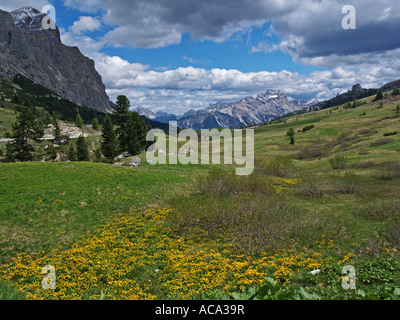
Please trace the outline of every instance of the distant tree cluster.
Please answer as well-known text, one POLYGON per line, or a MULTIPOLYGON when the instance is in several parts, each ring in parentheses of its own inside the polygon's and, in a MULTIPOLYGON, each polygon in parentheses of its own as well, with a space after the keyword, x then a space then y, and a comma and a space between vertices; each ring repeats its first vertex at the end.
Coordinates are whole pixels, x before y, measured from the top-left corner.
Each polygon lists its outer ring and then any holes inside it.
POLYGON ((374 101, 379 101, 384 99, 384 96, 382 90, 378 90, 378 91, 377 93, 374 101))
POLYGON ((361 101, 353 100, 355 101, 345 103, 343 106, 343 109, 346 109, 357 108, 363 105, 367 104, 367 102, 365 101, 361 101))
POLYGON ((23 89, 18 91, 18 93, 13 95, 13 103, 20 104, 28 97, 33 104, 43 106, 44 109, 51 114, 57 113, 59 119, 67 121, 75 121, 78 113, 85 124, 86 123, 90 123, 96 117, 101 124, 106 114, 103 112, 84 106, 78 105, 68 100, 55 95, 52 91, 44 87, 21 75, 14 77, 13 82, 23 89))
POLYGON ((37 108, 33 107, 30 101, 26 100, 23 104, 18 106, 16 110, 18 114, 16 118, 16 122, 12 125, 12 131, 8 135, 13 141, 6 144, 6 162, 13 162, 17 160, 22 162, 34 160, 34 146, 32 145, 32 141, 38 141, 44 136, 44 125, 37 108))
POLYGON ((130 105, 129 99, 125 95, 119 95, 117 98, 113 114, 114 124, 109 116, 106 116, 104 122, 102 130, 101 151, 103 155, 106 159, 113 159, 117 154, 125 152, 131 155, 137 155, 146 148, 147 144, 146 139, 146 135, 150 128, 145 122, 145 120, 136 112, 129 111, 130 105), (118 127, 114 131, 114 125, 118 127))
MULTIPOLYGON (((120 95, 117 99, 113 114, 105 116, 102 128, 101 141, 101 147, 95 150, 95 154, 98 159, 104 157, 111 160, 121 153, 127 153, 131 155, 136 155, 147 148, 146 134, 151 129, 146 123, 143 117, 136 112, 129 111, 130 105, 129 99, 125 96, 120 95)), ((6 144, 5 157, 5 162, 26 161, 31 161, 35 160, 35 148, 32 142, 40 142, 44 135, 45 124, 54 123, 54 137, 53 143, 60 144, 61 141, 69 141, 61 133, 60 127, 56 115, 51 118, 49 113, 45 109, 32 106, 31 101, 27 99, 24 103, 17 106, 16 110, 17 114, 16 121, 12 126, 11 132, 6 135, 13 140, 6 144)), ((68 150, 68 159, 71 161, 90 161, 90 153, 84 137, 80 135, 75 144, 71 143, 68 150)), ((83 128, 83 120, 79 113, 78 113, 75 119, 76 127, 83 128)), ((97 118, 93 118, 92 123, 93 129, 99 130, 100 126, 97 118)))
MULTIPOLYGON (((129 111, 130 105, 129 99, 123 95, 119 95, 117 99, 116 103, 113 107, 113 112, 112 116, 106 115, 101 130, 101 147, 95 151, 96 158, 100 159, 102 157, 110 160, 114 159, 117 155, 125 152, 131 155, 137 155, 147 147, 146 137, 147 133, 150 128, 142 117, 136 112, 129 111)), ((89 161, 89 154, 86 143, 82 136, 76 141, 76 148, 71 144, 69 151, 69 159, 72 161, 89 161)), ((98 130, 99 126, 98 120, 95 118, 92 122, 93 129, 98 130)), ((78 114, 75 122, 77 126, 82 124, 81 119, 78 114)))

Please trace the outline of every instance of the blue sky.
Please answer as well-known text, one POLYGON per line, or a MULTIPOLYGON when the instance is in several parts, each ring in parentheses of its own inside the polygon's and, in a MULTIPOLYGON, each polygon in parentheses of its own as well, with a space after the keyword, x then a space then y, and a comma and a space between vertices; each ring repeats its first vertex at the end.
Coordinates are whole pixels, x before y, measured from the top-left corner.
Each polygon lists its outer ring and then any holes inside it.
MULTIPOLYGON (((105 46, 101 51, 109 55, 115 55, 131 62, 136 62, 148 65, 154 70, 161 70, 166 67, 170 69, 174 69, 187 66, 193 66, 211 69, 212 68, 237 69, 244 72, 273 71, 278 71, 285 69, 303 74, 321 69, 311 65, 305 65, 301 63, 295 63, 289 54, 281 51, 268 53, 260 52, 252 52, 252 47, 266 38, 271 26, 271 22, 267 22, 260 26, 254 26, 246 34, 239 34, 232 38, 221 43, 210 40, 199 41, 191 38, 191 34, 188 32, 182 33, 181 43, 159 48, 140 48, 105 46)), ((73 8, 65 6, 62 1, 53 1, 57 14, 57 25, 62 29, 67 30, 82 16, 82 12, 73 8)), ((95 39, 102 37, 113 28, 103 26, 99 30, 87 31, 84 33, 95 39)), ((276 34, 270 34, 267 39, 274 43, 279 43, 280 39, 276 34)), ((100 18, 99 14, 90 14, 91 17, 100 18)))
POLYGON ((400 78, 400 39, 396 35, 400 26, 400 3, 396 0, 383 0, 378 2, 370 0, 290 0, 123 0, 114 1, 100 0, 1 0, 0 9, 9 11, 25 6, 32 6, 39 10, 49 4, 55 7, 57 24, 64 44, 79 47, 82 53, 94 60, 98 71, 102 77, 111 100, 121 93, 127 95, 134 107, 143 106, 155 111, 164 111, 182 114, 190 109, 199 109, 221 100, 237 100, 249 95, 254 96, 269 89, 283 90, 289 97, 309 99, 316 97, 323 100, 350 89, 353 84, 360 83, 364 87, 378 87, 386 83, 400 78), (343 12, 343 7, 349 4, 353 6, 357 29, 343 29, 342 22, 350 12, 343 12))

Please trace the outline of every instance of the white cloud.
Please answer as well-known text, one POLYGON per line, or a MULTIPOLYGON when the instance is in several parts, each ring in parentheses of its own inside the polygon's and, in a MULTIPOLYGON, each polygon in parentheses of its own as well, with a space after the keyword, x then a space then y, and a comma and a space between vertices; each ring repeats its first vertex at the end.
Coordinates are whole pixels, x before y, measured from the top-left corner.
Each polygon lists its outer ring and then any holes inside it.
POLYGON ((115 46, 126 46, 148 48, 159 48, 180 42, 183 33, 189 32, 194 39, 199 40, 209 39, 219 42, 224 41, 239 33, 246 33, 252 26, 261 24, 268 20, 282 15, 296 8, 301 0, 290 1, 274 0, 265 1, 239 0, 216 1, 212 0, 193 1, 189 0, 184 1, 180 0, 138 0, 134 1, 128 0, 111 1, 105 0, 90 0, 88 5, 87 1, 79 0, 64 0, 65 5, 86 12, 104 12, 103 19, 104 23, 114 28, 104 38, 115 46))
POLYGON ((79 35, 87 31, 91 32, 100 29, 101 25, 101 21, 95 18, 88 16, 81 16, 78 21, 75 21, 71 27, 71 32, 75 35, 79 35))
POLYGON ((127 46, 134 48, 158 48, 181 43, 181 34, 172 28, 147 21, 143 21, 143 26, 120 26, 110 31, 104 36, 103 41, 114 44, 115 47, 127 46))
POLYGON ((254 96, 269 89, 283 90, 289 96, 293 98, 311 98, 316 97, 321 100, 330 98, 349 89, 356 83, 361 83, 363 87, 378 87, 391 80, 396 79, 395 75, 399 66, 388 67, 378 66, 372 69, 358 71, 342 67, 335 68, 331 71, 315 71, 306 76, 290 71, 270 72, 265 71, 246 73, 237 70, 213 69, 209 70, 191 67, 181 68, 159 72, 149 70, 147 66, 139 64, 132 64, 117 57, 103 56, 96 64, 107 86, 109 95, 113 100, 119 94, 126 94, 132 101, 132 106, 144 106, 156 111, 162 109, 166 111, 182 114, 191 108, 197 109, 206 107, 211 103, 219 101, 231 101, 243 98, 250 95, 254 96), (188 106, 188 101, 192 102, 188 106))
MULTIPOLYGON (((84 53, 93 59, 106 85, 108 93, 113 100, 119 94, 126 94, 132 101, 133 106, 143 106, 155 110, 183 113, 189 108, 203 108, 220 100, 236 100, 271 89, 281 89, 293 98, 316 97, 326 99, 348 90, 356 83, 368 88, 379 87, 385 83, 399 78, 400 62, 400 38, 395 36, 400 22, 400 2, 393 0, 353 0, 357 16, 357 30, 344 30, 341 26, 343 1, 335 0, 255 1, 245 0, 205 1, 157 0, 116 1, 100 0, 65 0, 65 4, 85 12, 94 12, 101 17, 101 21, 111 29, 103 38, 97 41, 82 35, 85 30, 90 31, 89 24, 76 25, 70 32, 63 32, 63 39, 72 45, 78 45, 84 53), (238 35, 243 36, 249 34, 254 26, 259 26, 268 21, 272 21, 271 27, 265 35, 265 39, 251 48, 252 52, 270 52, 279 50, 290 54, 296 62, 328 69, 304 75, 284 70, 277 72, 244 72, 232 69, 183 67, 171 70, 161 68, 151 70, 150 66, 130 62, 119 57, 112 57, 98 51, 106 45, 125 46, 136 48, 160 48, 180 43, 183 32, 189 32, 192 39, 201 41, 207 39, 217 42, 224 42, 238 35), (274 34, 279 36, 279 43, 271 43, 274 34)), ((200 61, 184 55, 183 59, 192 64, 200 61)))

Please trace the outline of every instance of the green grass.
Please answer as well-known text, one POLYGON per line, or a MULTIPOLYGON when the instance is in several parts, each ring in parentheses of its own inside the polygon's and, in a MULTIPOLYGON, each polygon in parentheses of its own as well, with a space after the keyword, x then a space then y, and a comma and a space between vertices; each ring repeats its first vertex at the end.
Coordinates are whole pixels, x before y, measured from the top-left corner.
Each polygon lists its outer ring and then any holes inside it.
POLYGON ((4 138, 7 131, 10 132, 12 124, 16 121, 16 116, 15 111, 7 108, 1 108, 1 104, 6 105, 7 103, 8 102, 0 101, 0 138, 4 138))
POLYGON ((107 222, 117 214, 133 210, 161 206, 166 199, 174 194, 184 194, 189 192, 193 173, 201 171, 201 167, 174 166, 164 167, 155 167, 145 164, 140 170, 103 164, 70 162, 71 163, 34 163, 0 164, 0 194, 1 198, 0 207, 1 220, 0 225, 0 263, 8 262, 19 253, 24 252, 38 257, 60 244, 67 245, 72 243, 89 231, 99 225, 107 222))
MULTIPOLYGON (((400 98, 391 98, 385 101, 382 109, 371 97, 364 99, 367 104, 355 109, 334 108, 286 118, 286 122, 260 126, 255 129, 255 151, 258 167, 251 177, 232 177, 226 172, 213 173, 207 165, 150 165, 145 162, 138 168, 119 167, 100 163, 63 162, 0 164, 0 265, 8 262, 20 253, 31 254, 34 259, 48 255, 55 247, 67 248, 120 214, 153 208, 170 207, 174 210, 167 222, 177 237, 194 237, 200 243, 205 231, 212 240, 222 237, 237 250, 245 255, 256 256, 262 251, 284 250, 290 247, 300 251, 305 248, 336 258, 351 251, 354 255, 354 263, 364 271, 361 277, 363 293, 354 298, 396 298, 394 287, 399 278, 398 272, 391 269, 399 264, 395 250, 400 244, 396 235, 400 219, 390 211, 385 211, 386 205, 376 208, 376 204, 398 202, 399 178, 387 180, 379 179, 379 171, 387 167, 387 161, 400 162, 400 135, 393 135, 387 144, 373 143, 384 138, 384 133, 398 131, 400 123, 395 111, 400 98), (346 161, 346 168, 333 169, 330 160, 338 155, 346 161), (286 133, 291 126, 296 130, 295 145, 290 145, 286 133), (374 214, 385 219, 372 219, 359 210, 374 207, 374 214), (335 243, 335 247, 320 247, 318 243, 330 240, 335 243), (311 123, 315 128, 305 132, 297 132, 311 123), (261 228, 263 222, 268 228, 261 228), (290 244, 293 239, 297 245, 290 244), (387 282, 391 288, 384 287, 387 282)), ((338 275, 338 265, 332 266, 333 274, 311 278, 305 273, 296 274, 290 281, 298 293, 299 287, 306 287, 315 294, 328 299, 344 298, 340 288, 332 289, 338 275)), ((0 298, 10 296, 10 283, 0 285, 0 298)), ((8 126, 13 120, 11 111, 0 109, 8 126)), ((96 146, 97 137, 91 136, 87 141, 96 146)))

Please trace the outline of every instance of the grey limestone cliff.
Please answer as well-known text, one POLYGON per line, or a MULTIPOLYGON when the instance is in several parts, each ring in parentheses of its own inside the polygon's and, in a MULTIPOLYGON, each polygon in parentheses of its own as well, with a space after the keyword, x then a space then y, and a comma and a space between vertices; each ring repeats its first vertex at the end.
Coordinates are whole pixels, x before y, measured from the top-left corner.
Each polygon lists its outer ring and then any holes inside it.
POLYGON ((104 112, 111 112, 111 105, 101 77, 95 68, 94 61, 84 56, 77 47, 68 47, 61 43, 59 29, 42 29, 42 20, 46 15, 33 8, 25 7, 10 13, 0 10, 0 75, 10 79, 20 74, 49 89, 60 96, 80 105, 104 112))

